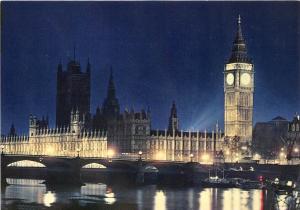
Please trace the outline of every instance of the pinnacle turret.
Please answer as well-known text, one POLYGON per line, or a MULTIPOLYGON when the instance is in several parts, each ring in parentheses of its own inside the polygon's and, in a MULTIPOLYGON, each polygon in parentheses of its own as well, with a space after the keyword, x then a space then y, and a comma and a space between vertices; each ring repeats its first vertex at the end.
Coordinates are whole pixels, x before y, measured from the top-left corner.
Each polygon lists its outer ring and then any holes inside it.
POLYGON ((115 117, 119 115, 119 111, 120 109, 118 100, 116 97, 116 92, 114 83, 112 67, 110 69, 110 74, 108 86, 107 92, 107 96, 104 101, 102 109, 103 109, 103 114, 108 118, 115 117))
POLYGON ((178 131, 179 128, 179 124, 177 116, 177 111, 176 106, 174 101, 173 101, 170 113, 169 121, 168 130, 169 132, 178 131))
POLYGON ((235 39, 233 43, 232 53, 228 63, 234 63, 238 62, 245 63, 251 63, 251 59, 248 57, 247 53, 246 44, 242 33, 241 18, 239 14, 237 22, 237 31, 235 39))

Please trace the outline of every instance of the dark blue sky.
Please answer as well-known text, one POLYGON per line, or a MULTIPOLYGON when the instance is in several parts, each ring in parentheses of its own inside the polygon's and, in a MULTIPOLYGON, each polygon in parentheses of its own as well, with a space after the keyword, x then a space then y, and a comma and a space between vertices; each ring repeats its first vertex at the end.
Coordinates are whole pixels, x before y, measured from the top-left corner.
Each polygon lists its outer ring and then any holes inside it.
POLYGON ((254 121, 267 121, 278 115, 291 119, 295 112, 300 110, 300 21, 300 2, 294 2, 177 2, 41 2, 2 2, 1 77, 1 128, 5 134, 13 121, 18 133, 25 133, 28 129, 28 117, 30 113, 40 116, 48 114, 52 125, 55 120, 56 70, 60 57, 65 67, 76 43, 76 52, 78 60, 85 69, 88 56, 92 66, 92 87, 91 112, 94 113, 96 106, 102 103, 105 96, 109 73, 109 66, 113 65, 117 93, 122 109, 134 107, 135 110, 150 106, 152 111, 152 128, 166 128, 171 103, 174 99, 177 105, 181 129, 211 129, 217 120, 223 125, 223 73, 224 63, 230 55, 232 44, 236 31, 237 14, 241 14, 243 31, 249 54, 255 65, 254 121))

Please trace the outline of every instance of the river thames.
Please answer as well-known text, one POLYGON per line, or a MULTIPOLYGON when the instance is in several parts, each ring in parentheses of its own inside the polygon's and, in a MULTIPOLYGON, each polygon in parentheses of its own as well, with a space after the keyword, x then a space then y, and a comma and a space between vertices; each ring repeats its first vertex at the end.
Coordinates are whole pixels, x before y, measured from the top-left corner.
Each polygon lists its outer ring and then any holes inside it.
MULTIPOLYGON (((49 189, 43 184, 43 180, 23 179, 6 179, 10 185, 3 188, 1 193, 2 209, 73 209, 94 209, 143 210, 181 210, 185 209, 218 210, 265 210, 274 209, 273 204, 275 202, 268 198, 268 192, 260 190, 244 190, 237 188, 224 189, 193 187, 163 187, 155 185, 135 186, 116 185, 109 186, 102 183, 85 183, 85 186, 70 188, 62 188, 58 187, 49 189)), ((287 205, 288 201, 284 196, 278 198, 279 202, 275 209, 285 210, 289 209, 287 205)))

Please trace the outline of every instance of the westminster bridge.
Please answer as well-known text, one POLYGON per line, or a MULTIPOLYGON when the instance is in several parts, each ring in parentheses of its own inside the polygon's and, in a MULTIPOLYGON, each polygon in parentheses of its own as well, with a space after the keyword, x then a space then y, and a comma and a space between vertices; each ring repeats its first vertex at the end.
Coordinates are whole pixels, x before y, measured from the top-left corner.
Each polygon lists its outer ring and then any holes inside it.
POLYGON ((202 179, 207 178, 212 171, 216 171, 220 177, 221 172, 221 168, 226 171, 225 176, 230 176, 257 179, 261 176, 271 179, 278 177, 282 177, 286 179, 297 179, 298 173, 299 165, 283 165, 248 163, 227 163, 211 165, 207 165, 192 161, 188 162, 168 161, 163 161, 145 160, 140 157, 135 159, 107 158, 89 158, 77 156, 77 157, 56 156, 34 155, 14 155, 1 153, 1 180, 2 184, 6 184, 6 178, 25 178, 29 169, 37 171, 41 171, 45 180, 46 184, 76 184, 81 185, 83 175, 91 177, 99 176, 103 174, 110 178, 110 182, 126 177, 137 184, 143 184, 155 180, 160 183, 164 184, 169 182, 185 184, 199 184, 202 179), (29 167, 19 166, 17 164, 26 161, 37 165, 29 167), (99 167, 90 167, 95 165, 99 167), (247 170, 251 168, 255 170, 247 170), (245 170, 238 170, 242 168, 245 170), (236 170, 230 170, 234 168, 236 170))

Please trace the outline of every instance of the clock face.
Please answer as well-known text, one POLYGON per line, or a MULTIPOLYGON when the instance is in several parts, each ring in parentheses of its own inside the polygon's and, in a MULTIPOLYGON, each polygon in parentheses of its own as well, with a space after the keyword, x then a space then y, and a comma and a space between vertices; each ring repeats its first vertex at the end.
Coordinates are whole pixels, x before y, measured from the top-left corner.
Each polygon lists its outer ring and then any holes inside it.
POLYGON ((241 76, 241 84, 244 85, 249 85, 251 80, 251 76, 247 73, 243 73, 241 76))
POLYGON ((232 85, 234 82, 234 75, 232 73, 228 73, 230 74, 227 74, 226 79, 226 81, 228 85, 232 85))

